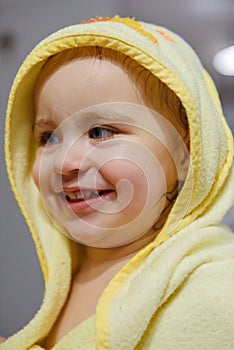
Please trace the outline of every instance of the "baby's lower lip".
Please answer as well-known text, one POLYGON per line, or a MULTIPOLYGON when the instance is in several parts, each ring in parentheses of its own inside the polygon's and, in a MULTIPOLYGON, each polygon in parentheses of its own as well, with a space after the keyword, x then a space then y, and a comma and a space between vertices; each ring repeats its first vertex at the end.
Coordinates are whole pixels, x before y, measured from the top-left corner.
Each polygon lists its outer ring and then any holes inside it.
POLYGON ((102 198, 108 201, 108 200, 112 200, 116 197, 115 193, 117 193, 113 190, 105 190, 107 191, 102 191, 101 195, 88 199, 84 200, 86 199, 73 200, 69 201, 63 194, 63 199, 68 207, 70 209, 74 212, 77 213, 82 211, 88 208, 92 209, 92 204, 96 203, 97 202, 102 198))

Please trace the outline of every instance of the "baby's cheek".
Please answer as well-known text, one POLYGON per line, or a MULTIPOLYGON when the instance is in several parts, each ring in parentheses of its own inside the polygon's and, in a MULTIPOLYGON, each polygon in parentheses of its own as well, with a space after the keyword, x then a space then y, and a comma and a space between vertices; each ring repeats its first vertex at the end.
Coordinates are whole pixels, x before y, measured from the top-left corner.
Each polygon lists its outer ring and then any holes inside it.
POLYGON ((127 195, 126 196, 131 194, 131 198, 128 199, 129 204, 139 207, 143 208, 144 207, 148 197, 149 187, 149 180, 147 176, 147 173, 137 161, 131 161, 127 159, 117 159, 109 162, 101 169, 102 173, 116 189, 119 196, 127 195))

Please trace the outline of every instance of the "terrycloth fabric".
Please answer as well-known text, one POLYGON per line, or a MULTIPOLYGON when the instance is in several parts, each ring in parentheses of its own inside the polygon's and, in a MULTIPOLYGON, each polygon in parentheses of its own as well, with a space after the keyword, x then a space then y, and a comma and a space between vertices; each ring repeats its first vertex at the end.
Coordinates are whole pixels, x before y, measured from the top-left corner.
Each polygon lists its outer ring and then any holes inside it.
POLYGON ((224 119, 216 90, 211 79, 192 50, 179 36, 164 28, 126 18, 113 17, 96 19, 60 30, 43 41, 29 54, 15 78, 9 99, 6 123, 6 157, 9 176, 16 199, 32 234, 45 279, 45 295, 40 310, 25 328, 0 345, 1 350, 29 350, 44 349, 38 345, 49 332, 60 312, 69 292, 74 256, 72 252, 73 243, 54 228, 45 214, 38 191, 30 177, 36 147, 32 132, 33 118, 33 89, 40 69, 49 56, 66 49, 79 46, 101 46, 117 50, 132 58, 149 70, 171 88, 180 99, 187 112, 190 131, 191 166, 184 186, 172 210, 166 223, 154 242, 148 245, 117 273, 100 298, 95 315, 73 330, 55 346, 54 350, 103 350, 112 349, 189 350, 234 350, 234 235, 220 223, 234 200, 234 178, 232 170, 233 154, 233 137, 224 119))

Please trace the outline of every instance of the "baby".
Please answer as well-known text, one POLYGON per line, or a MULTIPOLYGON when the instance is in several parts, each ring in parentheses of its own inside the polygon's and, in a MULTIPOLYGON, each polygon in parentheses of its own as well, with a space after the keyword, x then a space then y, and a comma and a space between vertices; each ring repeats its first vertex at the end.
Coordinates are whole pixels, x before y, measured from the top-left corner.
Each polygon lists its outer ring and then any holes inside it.
POLYGON ((45 296, 40 309, 31 322, 21 331, 2 344, 0 349, 168 349, 229 349, 233 348, 234 310, 232 293, 234 285, 234 238, 229 229, 221 226, 220 222, 233 201, 233 179, 232 170, 233 142, 231 133, 225 122, 212 81, 189 46, 178 36, 163 28, 117 16, 113 18, 96 18, 79 25, 64 29, 53 35, 36 47, 23 64, 14 83, 9 101, 6 135, 6 150, 9 175, 16 197, 32 233, 45 279, 45 296))

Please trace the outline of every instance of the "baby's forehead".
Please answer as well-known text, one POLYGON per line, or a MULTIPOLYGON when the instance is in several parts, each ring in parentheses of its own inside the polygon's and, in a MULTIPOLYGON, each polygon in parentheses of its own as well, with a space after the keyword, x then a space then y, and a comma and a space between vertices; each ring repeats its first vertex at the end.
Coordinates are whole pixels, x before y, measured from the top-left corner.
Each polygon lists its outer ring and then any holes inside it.
MULTIPOLYGON (((140 90, 140 94, 144 96, 146 100, 155 99, 157 98, 160 101, 164 100, 168 94, 169 90, 165 84, 161 84, 160 80, 148 70, 137 62, 137 61, 126 55, 116 50, 96 46, 94 47, 78 47, 60 52, 50 57, 46 60, 39 73, 36 84, 36 89, 37 91, 40 87, 50 76, 61 68, 72 64, 73 62, 80 63, 89 61, 92 64, 98 63, 100 69, 107 64, 119 67, 123 72, 127 74, 129 79, 132 80, 136 87, 140 90)), ((112 84, 115 84, 114 80, 112 84)))
POLYGON ((85 60, 89 60, 93 63, 97 61, 99 62, 99 64, 108 62, 113 64, 117 64, 122 67, 128 66, 129 61, 135 62, 129 57, 117 51, 111 49, 95 46, 89 47, 77 47, 70 49, 62 51, 52 56, 48 57, 39 73, 37 84, 42 82, 53 74, 57 70, 63 66, 70 64, 75 61, 79 60, 81 62, 85 60))

